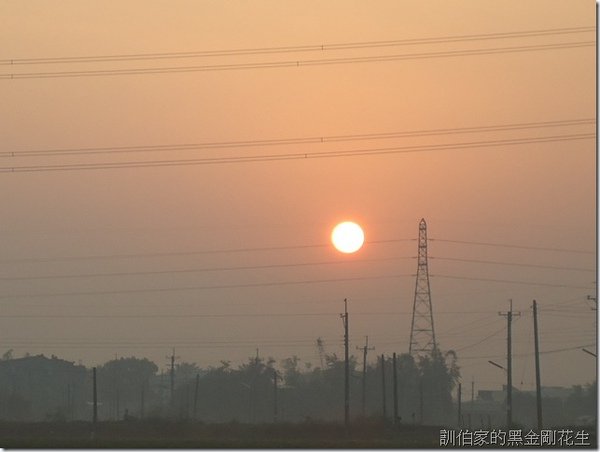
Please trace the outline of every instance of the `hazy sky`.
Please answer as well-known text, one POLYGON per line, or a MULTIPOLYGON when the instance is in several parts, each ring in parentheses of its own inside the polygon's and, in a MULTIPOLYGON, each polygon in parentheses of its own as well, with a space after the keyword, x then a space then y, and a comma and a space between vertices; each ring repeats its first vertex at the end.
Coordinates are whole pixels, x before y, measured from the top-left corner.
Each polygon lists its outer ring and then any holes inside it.
POLYGON ((0 350, 53 354, 92 366, 117 356, 146 356, 164 367, 172 346, 181 359, 208 367, 224 359, 239 364, 259 349, 261 355, 281 359, 293 355, 319 366, 315 339, 323 337, 327 352, 343 356, 342 299, 349 298, 351 349, 363 345, 367 334, 376 354, 408 351, 416 268, 418 221, 428 221, 431 286, 436 333, 440 348, 457 350, 464 383, 475 380, 476 389, 499 388, 506 377, 487 360, 504 363, 506 320, 497 313, 508 309, 509 298, 522 314, 514 324, 514 386, 530 390, 534 384, 531 301, 539 300, 542 351, 543 385, 569 385, 594 380, 596 360, 575 347, 595 348, 596 315, 586 297, 595 293, 595 79, 595 3, 591 1, 232 1, 2 1, 0 5, 0 137, 1 254, 0 259, 0 350), (177 58, 47 62, 44 58, 163 54, 323 45, 322 50, 177 58), (327 140, 323 142, 175 150, 174 145, 392 133, 426 131, 411 137, 327 140), (327 244, 332 226, 347 218, 362 223, 368 243, 355 255, 342 255, 327 244), (88 170, 63 170, 73 164, 172 161, 207 158, 204 164, 88 170), (241 64, 348 59, 393 55, 394 60, 242 69, 241 64), (93 71, 168 67, 167 73, 87 76, 93 71), (119 152, 94 154, 24 155, 23 151, 82 150, 105 147, 119 152), (276 155, 278 160, 243 163, 219 163, 214 159, 276 155), (233 65, 234 70, 173 72, 173 68, 233 65), (314 158, 318 152, 364 150, 355 156, 314 158), (171 146, 162 151, 124 152, 123 146, 171 146), (41 78, 40 73, 83 71, 83 76, 41 78), (64 168, 59 171, 5 172, 12 168, 42 169, 47 165, 64 168), (442 240, 504 244, 518 247, 486 246, 442 240), (327 46, 362 42, 350 49, 333 49, 327 46), (536 127, 510 129, 505 125, 538 123, 536 127), (381 148, 392 148, 395 153, 367 155, 381 148), (395 41, 394 46, 371 46, 380 41, 395 41), (305 159, 280 160, 293 154, 305 159))

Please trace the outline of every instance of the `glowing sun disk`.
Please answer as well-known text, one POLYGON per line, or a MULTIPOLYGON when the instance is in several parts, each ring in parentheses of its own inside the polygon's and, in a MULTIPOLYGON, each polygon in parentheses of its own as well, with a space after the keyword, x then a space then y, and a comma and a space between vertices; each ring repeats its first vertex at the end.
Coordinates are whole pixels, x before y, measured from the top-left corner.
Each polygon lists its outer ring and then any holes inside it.
POLYGON ((338 224, 333 230, 331 236, 331 240, 335 248, 339 251, 345 253, 353 253, 359 250, 362 246, 364 242, 364 233, 361 227, 353 222, 348 221, 338 224))

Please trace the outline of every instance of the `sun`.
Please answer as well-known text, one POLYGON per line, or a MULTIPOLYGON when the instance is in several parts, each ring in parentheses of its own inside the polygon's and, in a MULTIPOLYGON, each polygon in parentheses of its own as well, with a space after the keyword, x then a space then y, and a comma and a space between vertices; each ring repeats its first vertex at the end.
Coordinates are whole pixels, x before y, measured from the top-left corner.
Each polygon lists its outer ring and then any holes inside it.
POLYGON ((342 253, 353 253, 359 250, 362 246, 364 242, 364 233, 361 227, 354 222, 346 221, 335 226, 331 234, 331 240, 335 248, 342 253))

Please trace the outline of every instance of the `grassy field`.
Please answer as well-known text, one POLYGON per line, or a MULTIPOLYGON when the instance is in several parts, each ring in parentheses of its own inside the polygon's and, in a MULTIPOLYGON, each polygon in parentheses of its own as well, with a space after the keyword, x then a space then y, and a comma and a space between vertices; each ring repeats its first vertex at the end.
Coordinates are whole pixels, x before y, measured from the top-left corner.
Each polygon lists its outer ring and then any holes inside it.
POLYGON ((416 427, 402 426, 398 428, 372 423, 353 424, 347 433, 342 425, 330 423, 270 424, 249 425, 236 423, 216 424, 158 421, 99 422, 92 438, 91 424, 86 422, 52 423, 45 422, 33 423, 0 422, 0 446, 6 448, 211 448, 415 448, 433 448, 439 445, 439 427, 426 426, 416 427))
MULTIPOLYGON (((0 448, 129 448, 148 449, 189 448, 193 449, 210 448, 258 448, 262 449, 277 448, 292 448, 309 449, 313 448, 370 449, 400 449, 439 448, 441 426, 418 426, 404 425, 395 427, 374 421, 352 423, 348 433, 341 424, 318 422, 264 424, 242 424, 237 422, 214 424, 187 421, 181 422, 158 420, 98 422, 93 435, 91 422, 0 422, 0 448)), ((595 428, 585 428, 589 435, 590 448, 595 448, 596 440, 595 428)), ((582 428, 570 427, 576 431, 582 428)))

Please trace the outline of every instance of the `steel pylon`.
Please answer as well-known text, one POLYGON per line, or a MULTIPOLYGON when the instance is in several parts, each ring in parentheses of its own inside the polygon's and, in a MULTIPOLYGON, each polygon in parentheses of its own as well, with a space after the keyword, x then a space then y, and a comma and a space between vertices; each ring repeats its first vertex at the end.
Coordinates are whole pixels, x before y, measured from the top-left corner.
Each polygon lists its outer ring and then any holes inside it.
POLYGON ((412 356, 425 355, 430 355, 437 347, 435 336, 433 315, 430 288, 428 269, 427 248, 427 226, 425 220, 421 219, 419 226, 418 253, 418 263, 412 317, 411 331, 409 347, 409 352, 412 356))

